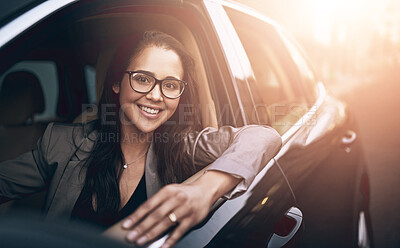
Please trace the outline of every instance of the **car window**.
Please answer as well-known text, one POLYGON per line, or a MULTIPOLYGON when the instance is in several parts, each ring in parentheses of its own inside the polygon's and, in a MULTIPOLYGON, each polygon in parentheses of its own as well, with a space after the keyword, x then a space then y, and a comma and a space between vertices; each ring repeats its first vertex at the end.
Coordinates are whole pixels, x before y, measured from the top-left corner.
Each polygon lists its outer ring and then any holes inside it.
POLYGON ((240 39, 252 66, 255 80, 249 79, 250 89, 254 97, 256 103, 255 110, 259 116, 267 115, 267 118, 260 118, 260 120, 269 120, 266 123, 262 122, 259 124, 269 124, 282 134, 292 126, 305 114, 308 109, 307 99, 301 85, 302 80, 299 76, 295 66, 286 47, 274 27, 269 24, 254 17, 245 14, 230 8, 224 7, 240 39))
MULTIPOLYGON (((195 74, 196 80, 200 85, 198 92, 201 106, 200 113, 203 126, 218 126, 214 104, 208 84, 208 76, 203 64, 203 60, 198 44, 199 40, 189 26, 192 15, 181 15, 182 20, 176 17, 176 13, 183 10, 177 7, 178 11, 172 10, 170 14, 154 13, 153 9, 149 8, 145 11, 141 6, 136 9, 133 3, 128 13, 125 5, 111 10, 116 13, 110 13, 108 4, 104 4, 105 13, 101 13, 101 3, 87 2, 82 1, 58 11, 40 21, 36 25, 22 33, 5 45, 0 47, 0 58, 7 58, 0 61, 0 85, 7 75, 14 72, 28 72, 36 78, 43 91, 45 107, 43 112, 37 113, 31 118, 32 111, 20 118, 19 111, 14 111, 12 105, 17 105, 26 112, 31 111, 30 104, 31 97, 20 96, 22 100, 17 104, 13 104, 8 98, 1 102, 0 116, 4 116, 9 119, 0 123, 0 161, 11 159, 25 152, 36 148, 36 144, 50 121, 65 122, 73 122, 81 116, 83 110, 89 109, 88 105, 93 106, 97 103, 106 75, 107 69, 114 55, 117 46, 125 39, 142 34, 144 30, 156 29, 170 34, 182 42, 192 54, 196 62, 195 74), (138 22, 142 25, 131 25, 138 22), (10 135, 15 133, 19 135, 10 135)), ((89 120, 90 113, 78 120, 89 120)), ((17 96, 19 90, 11 87, 17 96)), ((13 80, 10 85, 16 85, 13 80)), ((32 207, 25 204, 27 208, 32 207)))
POLYGON ((218 126, 214 104, 210 91, 202 57, 195 37, 188 26, 190 21, 181 21, 173 15, 163 15, 154 13, 150 7, 146 10, 131 8, 129 14, 125 13, 124 7, 114 9, 115 13, 108 13, 103 14, 86 7, 92 4, 76 3, 74 8, 67 7, 44 19, 34 27, 22 34, 15 40, 0 48, 0 56, 6 56, 10 59, 0 62, 0 80, 13 70, 26 70, 35 74, 39 80, 45 95, 45 113, 35 114, 35 121, 53 121, 72 122, 80 118, 82 111, 97 103, 101 94, 107 69, 120 42, 124 39, 140 34, 145 30, 157 29, 172 35, 182 42, 190 50, 196 61, 196 81, 203 84, 198 91, 202 106, 210 106, 201 110, 201 115, 203 126, 218 126), (133 25, 129 23, 142 23, 142 25, 133 25), (80 12, 79 5, 85 6, 80 12))
POLYGON ((98 99, 97 100, 95 82, 96 72, 94 67, 89 65, 85 65, 87 66, 84 66, 84 70, 86 86, 88 94, 88 99, 90 104, 96 104, 98 99))
POLYGON ((315 74, 308 61, 304 57, 304 55, 299 51, 301 51, 299 47, 289 35, 286 32, 282 31, 280 33, 283 40, 289 51, 291 56, 299 71, 299 74, 303 84, 307 98, 309 103, 312 104, 316 101, 317 96, 316 85, 317 80, 315 74))

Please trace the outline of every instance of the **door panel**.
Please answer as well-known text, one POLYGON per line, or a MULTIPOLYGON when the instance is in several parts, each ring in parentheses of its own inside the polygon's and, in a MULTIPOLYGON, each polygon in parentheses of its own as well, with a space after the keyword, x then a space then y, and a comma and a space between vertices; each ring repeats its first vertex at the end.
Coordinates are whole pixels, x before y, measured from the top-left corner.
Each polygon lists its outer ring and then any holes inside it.
POLYGON ((225 202, 219 207, 215 211, 208 219, 192 231, 178 243, 176 247, 205 247, 265 247, 273 234, 275 225, 295 204, 293 196, 280 170, 276 165, 273 159, 258 175, 247 192, 236 198, 225 202))
MULTIPOLYGON (((348 114, 345 105, 333 97, 325 94, 322 84, 317 84, 312 71, 305 60, 288 39, 282 36, 280 29, 265 21, 245 14, 238 9, 227 5, 225 9, 237 32, 252 66, 254 73, 254 79, 248 79, 252 95, 257 105, 266 106, 268 117, 268 124, 277 129, 283 136, 285 145, 276 158, 277 164, 282 170, 294 192, 298 208, 303 212, 304 232, 296 245, 310 247, 323 247, 330 246, 335 247, 350 246, 354 235, 355 205, 356 192, 361 170, 358 163, 359 148, 354 134, 348 130, 356 130, 348 123, 348 114)), ((251 108, 244 106, 245 111, 251 108)), ((265 114, 258 111, 259 116, 265 114)))
POLYGON ((352 142, 350 150, 343 146, 343 137, 347 137, 347 132, 350 128, 346 115, 342 115, 344 110, 342 104, 329 96, 315 114, 314 124, 301 128, 288 145, 287 151, 278 159, 278 163, 286 175, 296 197, 297 202, 304 215, 304 232, 299 242, 299 246, 312 247, 347 247, 352 244, 354 232, 356 192, 359 179, 359 168, 358 156, 360 149, 358 141, 352 142))

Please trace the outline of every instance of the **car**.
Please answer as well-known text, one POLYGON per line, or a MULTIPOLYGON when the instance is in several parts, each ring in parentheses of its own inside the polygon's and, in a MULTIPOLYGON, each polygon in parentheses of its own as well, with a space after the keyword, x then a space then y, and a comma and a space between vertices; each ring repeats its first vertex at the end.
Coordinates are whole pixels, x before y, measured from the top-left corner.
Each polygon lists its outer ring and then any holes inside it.
MULTIPOLYGON (((217 127, 228 125, 238 127, 251 124, 269 125, 276 129, 282 137, 283 147, 258 175, 246 193, 230 201, 218 200, 206 220, 192 229, 177 243, 177 247, 373 247, 369 204, 369 180, 360 140, 357 136, 357 126, 347 106, 328 91, 295 41, 276 23, 254 10, 233 1, 199 0, 91 0, 29 1, 10 1, 0 14, 0 126, 0 162, 12 158, 35 147, 47 124, 54 121, 67 123, 87 121, 96 118, 97 104, 108 65, 119 41, 149 29, 160 30, 176 37, 190 50, 196 61, 196 75, 199 86, 202 125, 217 127)), ((45 196, 44 192, 2 205, 1 213, 7 214, 16 209, 31 211, 40 207, 45 196)), ((165 235, 148 247, 158 247, 164 239, 165 235)))

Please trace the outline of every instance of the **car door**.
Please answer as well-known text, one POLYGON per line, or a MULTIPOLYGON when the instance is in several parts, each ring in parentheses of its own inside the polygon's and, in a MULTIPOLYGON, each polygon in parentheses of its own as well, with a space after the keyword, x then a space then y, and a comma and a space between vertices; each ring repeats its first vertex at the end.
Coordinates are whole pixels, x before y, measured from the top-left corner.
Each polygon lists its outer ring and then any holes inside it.
MULTIPOLYGON (((284 31, 262 16, 226 2, 225 9, 233 24, 245 51, 249 58, 253 74, 246 78, 248 93, 253 100, 253 109, 249 106, 243 108, 250 112, 246 114, 252 122, 271 125, 282 135, 284 146, 280 153, 276 158, 277 164, 283 171, 295 195, 298 208, 304 213, 304 231, 298 245, 305 246, 330 246, 334 247, 347 246, 354 244, 356 229, 356 219, 358 215, 355 211, 360 197, 361 174, 365 169, 360 163, 360 143, 356 141, 356 128, 350 121, 346 106, 327 92, 297 48, 284 31)), ((240 97, 248 97, 244 94, 240 97)), ((244 86, 242 91, 246 90, 244 86)))
MULTIPOLYGON (((365 242, 360 240, 360 217, 365 211, 366 219, 369 220, 368 199, 368 178, 360 140, 357 136, 357 126, 347 109, 346 105, 327 92, 322 89, 322 83, 317 83, 321 90, 318 94, 318 100, 325 96, 320 106, 316 109, 312 124, 308 126, 309 132, 298 136, 297 140, 307 138, 303 144, 304 152, 316 155, 312 157, 304 156, 304 163, 310 172, 302 180, 298 180, 304 169, 292 167, 290 157, 282 158, 281 165, 288 177, 299 204, 305 213, 309 216, 305 221, 306 228, 300 244, 306 246, 319 246, 328 243, 327 247, 354 246, 365 242), (319 235, 315 235, 318 231, 319 235)), ((289 51, 292 58, 297 67, 302 85, 308 91, 315 82, 309 75, 310 67, 299 51, 285 33, 281 32, 280 34, 289 51)), ((295 154, 298 149, 293 149, 293 154, 295 154)), ((368 223, 368 232, 371 224, 368 223)), ((369 233, 367 237, 373 236, 369 233)))

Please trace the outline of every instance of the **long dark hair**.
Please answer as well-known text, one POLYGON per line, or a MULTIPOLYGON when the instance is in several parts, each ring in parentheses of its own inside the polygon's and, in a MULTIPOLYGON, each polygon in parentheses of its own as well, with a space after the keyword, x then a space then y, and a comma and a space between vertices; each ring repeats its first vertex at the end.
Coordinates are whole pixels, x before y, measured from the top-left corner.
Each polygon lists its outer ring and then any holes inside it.
POLYGON ((178 108, 168 121, 155 130, 153 137, 154 146, 158 161, 158 174, 162 183, 166 184, 171 183, 182 182, 196 171, 188 157, 184 156, 182 139, 189 133, 201 129, 198 111, 198 104, 197 87, 194 76, 194 60, 181 43, 170 35, 157 31, 146 31, 140 36, 133 36, 122 43, 117 50, 106 76, 104 88, 99 104, 99 119, 94 126, 98 133, 94 147, 86 163, 87 173, 82 194, 83 198, 90 199, 94 197, 96 204, 96 213, 105 216, 114 216, 118 213, 120 206, 120 200, 119 182, 122 171, 123 156, 120 145, 121 133, 120 135, 119 99, 112 89, 113 84, 122 80, 123 74, 130 62, 136 58, 145 48, 154 46, 174 51, 180 57, 184 71, 184 80, 189 82, 180 98, 178 108))

